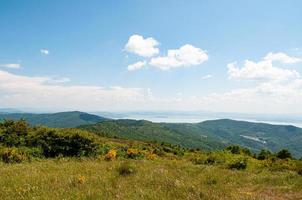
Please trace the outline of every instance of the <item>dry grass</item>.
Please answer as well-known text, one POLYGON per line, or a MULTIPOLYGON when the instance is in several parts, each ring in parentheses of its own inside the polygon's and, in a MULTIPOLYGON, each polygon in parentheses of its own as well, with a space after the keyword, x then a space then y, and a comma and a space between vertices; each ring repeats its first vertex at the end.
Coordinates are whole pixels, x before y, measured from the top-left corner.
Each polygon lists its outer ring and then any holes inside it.
POLYGON ((214 166, 194 165, 190 162, 183 160, 130 160, 131 166, 135 168, 136 173, 125 176, 119 174, 118 168, 125 161, 121 160, 108 161, 88 159, 80 160, 68 159, 54 160, 35 161, 31 163, 26 163, 10 165, 6 164, 0 164, 0 199, 4 200, 9 199, 117 199, 211 199, 246 199, 250 200, 267 199, 302 199, 302 177, 293 172, 276 172, 262 171, 255 173, 248 171, 234 171, 214 166))

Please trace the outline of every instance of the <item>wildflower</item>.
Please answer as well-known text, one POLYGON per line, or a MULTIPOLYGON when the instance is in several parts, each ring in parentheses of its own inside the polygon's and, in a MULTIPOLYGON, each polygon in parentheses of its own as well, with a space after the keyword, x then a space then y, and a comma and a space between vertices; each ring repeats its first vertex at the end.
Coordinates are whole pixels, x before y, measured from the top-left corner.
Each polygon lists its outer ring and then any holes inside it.
POLYGON ((136 158, 141 156, 143 154, 140 154, 139 150, 132 148, 128 148, 130 149, 127 149, 126 155, 127 153, 127 158, 135 159, 136 158))
POLYGON ((147 159, 150 160, 155 160, 157 156, 156 154, 151 153, 147 155, 147 159))
POLYGON ((116 150, 112 149, 105 155, 105 159, 108 160, 112 160, 116 158, 117 154, 116 150))
POLYGON ((77 177, 76 182, 79 184, 84 184, 86 181, 86 177, 81 175, 77 177))

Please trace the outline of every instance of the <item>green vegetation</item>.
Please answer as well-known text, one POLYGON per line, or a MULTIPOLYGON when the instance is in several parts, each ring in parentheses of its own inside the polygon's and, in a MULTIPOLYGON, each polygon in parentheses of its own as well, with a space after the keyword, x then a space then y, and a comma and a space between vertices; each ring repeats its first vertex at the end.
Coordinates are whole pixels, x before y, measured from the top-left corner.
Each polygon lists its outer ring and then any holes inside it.
POLYGON ((87 113, 75 111, 72 112, 64 112, 49 114, 42 114, 20 113, 0 113, 0 121, 6 119, 18 120, 22 119, 26 120, 29 124, 34 126, 37 125, 42 125, 50 127, 59 128, 68 128, 75 127, 86 124, 93 124, 102 121, 106 120, 107 119, 96 115, 92 115, 87 113))
POLYGON ((302 161, 293 159, 289 151, 285 149, 273 154, 265 149, 255 156, 246 148, 235 145, 229 146, 222 150, 207 152, 201 150, 184 148, 180 146, 166 143, 147 142, 132 140, 102 137, 90 132, 72 128, 60 129, 41 127, 31 127, 24 120, 16 121, 6 120, 0 124, 0 173, 0 199, 136 199, 284 199, 302 199, 302 161))
POLYGON ((10 114, 0 113, 0 119, 25 119, 31 126, 39 125, 43 125, 48 127, 61 128, 79 127, 102 136, 109 137, 135 140, 163 142, 181 146, 187 148, 201 148, 207 150, 217 150, 233 144, 243 146, 249 149, 253 152, 259 152, 263 149, 274 152, 279 151, 284 148, 289 150, 294 157, 302 157, 302 129, 293 126, 277 125, 273 125, 261 123, 255 123, 231 120, 226 119, 207 121, 200 123, 154 123, 143 120, 112 120, 82 112, 74 112, 66 112, 50 114, 36 114, 18 113, 10 114))
POLYGON ((291 151, 295 157, 302 157, 302 129, 292 126, 274 125, 259 123, 244 122, 231 120, 216 120, 193 124, 187 123, 154 123, 143 120, 107 120, 96 124, 79 126, 79 128, 93 132, 101 136, 112 137, 145 141, 150 141, 165 142, 189 148, 201 148, 207 150, 213 150, 222 149, 228 145, 235 144, 246 147, 254 152, 260 152, 261 149, 266 149, 275 152, 285 148, 291 151))
POLYGON ((226 145, 216 141, 209 138, 205 138, 201 137, 200 133, 190 132, 183 133, 179 131, 173 130, 164 124, 158 123, 153 123, 148 121, 142 120, 108 120, 96 124, 79 126, 79 128, 95 133, 101 136, 126 139, 146 141, 150 141, 163 142, 181 146, 189 148, 201 148, 209 150, 218 149, 223 149, 226 145))

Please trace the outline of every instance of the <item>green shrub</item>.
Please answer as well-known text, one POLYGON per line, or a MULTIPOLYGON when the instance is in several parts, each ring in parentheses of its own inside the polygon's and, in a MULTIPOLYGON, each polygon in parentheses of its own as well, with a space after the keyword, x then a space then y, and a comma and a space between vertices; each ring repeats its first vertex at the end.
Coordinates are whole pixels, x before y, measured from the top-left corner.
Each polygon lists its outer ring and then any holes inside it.
POLYGON ((302 176, 302 168, 301 168, 297 170, 297 173, 302 176))
POLYGON ((28 156, 30 159, 35 158, 42 158, 44 157, 42 149, 37 147, 30 147, 32 148, 26 147, 19 147, 18 149, 28 156))
POLYGON ((216 158, 212 156, 210 156, 205 160, 204 164, 211 165, 212 165, 216 163, 216 158))
POLYGON ((10 120, 4 120, 0 125, 1 130, 0 133, 0 143, 6 146, 10 147, 14 147, 23 146, 26 144, 26 140, 28 135, 29 130, 29 126, 25 120, 20 120, 16 121, 10 120))
POLYGON ((98 147, 98 145, 94 142, 93 138, 90 137, 86 134, 80 131, 72 129, 68 130, 61 130, 55 129, 41 128, 30 138, 30 146, 37 147, 41 148, 45 157, 56 157, 60 155, 65 156, 87 156, 96 155, 98 147))
POLYGON ((228 151, 233 154, 243 154, 245 155, 252 156, 252 155, 251 151, 247 148, 241 147, 237 145, 232 145, 227 147, 226 146, 225 150, 228 151))
POLYGON ((232 146, 225 147, 227 148, 225 149, 233 154, 240 154, 241 150, 241 148, 240 147, 236 145, 232 145, 232 146))
POLYGON ((264 149, 262 149, 258 155, 257 158, 259 160, 264 160, 269 159, 272 155, 273 154, 269 151, 264 149))
POLYGON ((140 150, 133 148, 128 148, 125 156, 127 157, 125 158, 136 159, 143 158, 144 156, 144 155, 140 150))
POLYGON ((247 160, 245 159, 241 159, 237 160, 233 162, 228 165, 228 168, 231 169, 243 170, 247 168, 247 160))
POLYGON ((124 176, 126 176, 136 173, 136 170, 134 166, 129 163, 131 162, 124 162, 121 164, 120 165, 117 170, 118 170, 119 175, 124 176))
POLYGON ((291 153, 286 149, 282 149, 282 150, 278 152, 276 156, 278 157, 276 158, 283 159, 291 159, 292 157, 291 153))
POLYGON ((6 163, 20 163, 24 161, 28 160, 28 156, 23 152, 19 149, 14 147, 7 147, 0 150, 0 152, 1 160, 6 163))

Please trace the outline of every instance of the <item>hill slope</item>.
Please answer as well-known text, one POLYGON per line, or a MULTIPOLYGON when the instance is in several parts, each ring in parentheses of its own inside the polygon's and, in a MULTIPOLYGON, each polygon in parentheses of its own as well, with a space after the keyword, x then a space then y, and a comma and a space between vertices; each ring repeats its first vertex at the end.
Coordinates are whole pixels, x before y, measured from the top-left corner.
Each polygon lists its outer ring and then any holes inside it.
POLYGON ((164 142, 183 146, 184 147, 197 148, 201 148, 209 150, 222 148, 227 145, 221 142, 214 139, 202 137, 199 132, 189 131, 184 134, 183 132, 176 129, 172 129, 165 124, 161 123, 153 123, 149 121, 143 120, 128 120, 122 119, 120 120, 110 120, 91 125, 84 125, 79 127, 79 128, 90 131, 102 136, 111 137, 116 137, 120 138, 147 141, 151 141, 164 142))
POLYGON ((302 129, 293 126, 275 125, 239 121, 223 119, 221 120, 206 121, 201 123, 154 123, 142 120, 110 120, 91 125, 85 125, 78 127, 107 137, 115 137, 140 140, 166 142, 192 148, 200 148, 210 150, 223 148, 225 146, 231 144, 236 144, 247 147, 257 152, 262 149, 268 149, 272 151, 277 151, 283 148, 287 148, 296 156, 302 156, 302 129))
POLYGON ((251 148, 254 150, 258 150, 263 148, 268 149, 272 151, 277 151, 283 148, 289 149, 294 155, 298 156, 302 156, 302 129, 294 126, 288 125, 274 125, 263 123, 256 123, 223 119, 224 120, 219 120, 207 121, 197 124, 201 132, 208 133, 212 136, 213 135, 221 140, 226 140, 233 144, 237 144, 251 148))
POLYGON ((87 113, 75 111, 71 111, 73 112, 64 112, 49 114, 43 114, 21 113, 5 113, 0 114, 0 120, 7 119, 11 119, 15 120, 20 119, 25 119, 29 124, 34 125, 44 125, 50 127, 55 127, 59 128, 66 127, 64 128, 71 127, 76 127, 85 124, 93 124, 102 121, 106 120, 107 119, 96 115, 92 115, 87 113))

